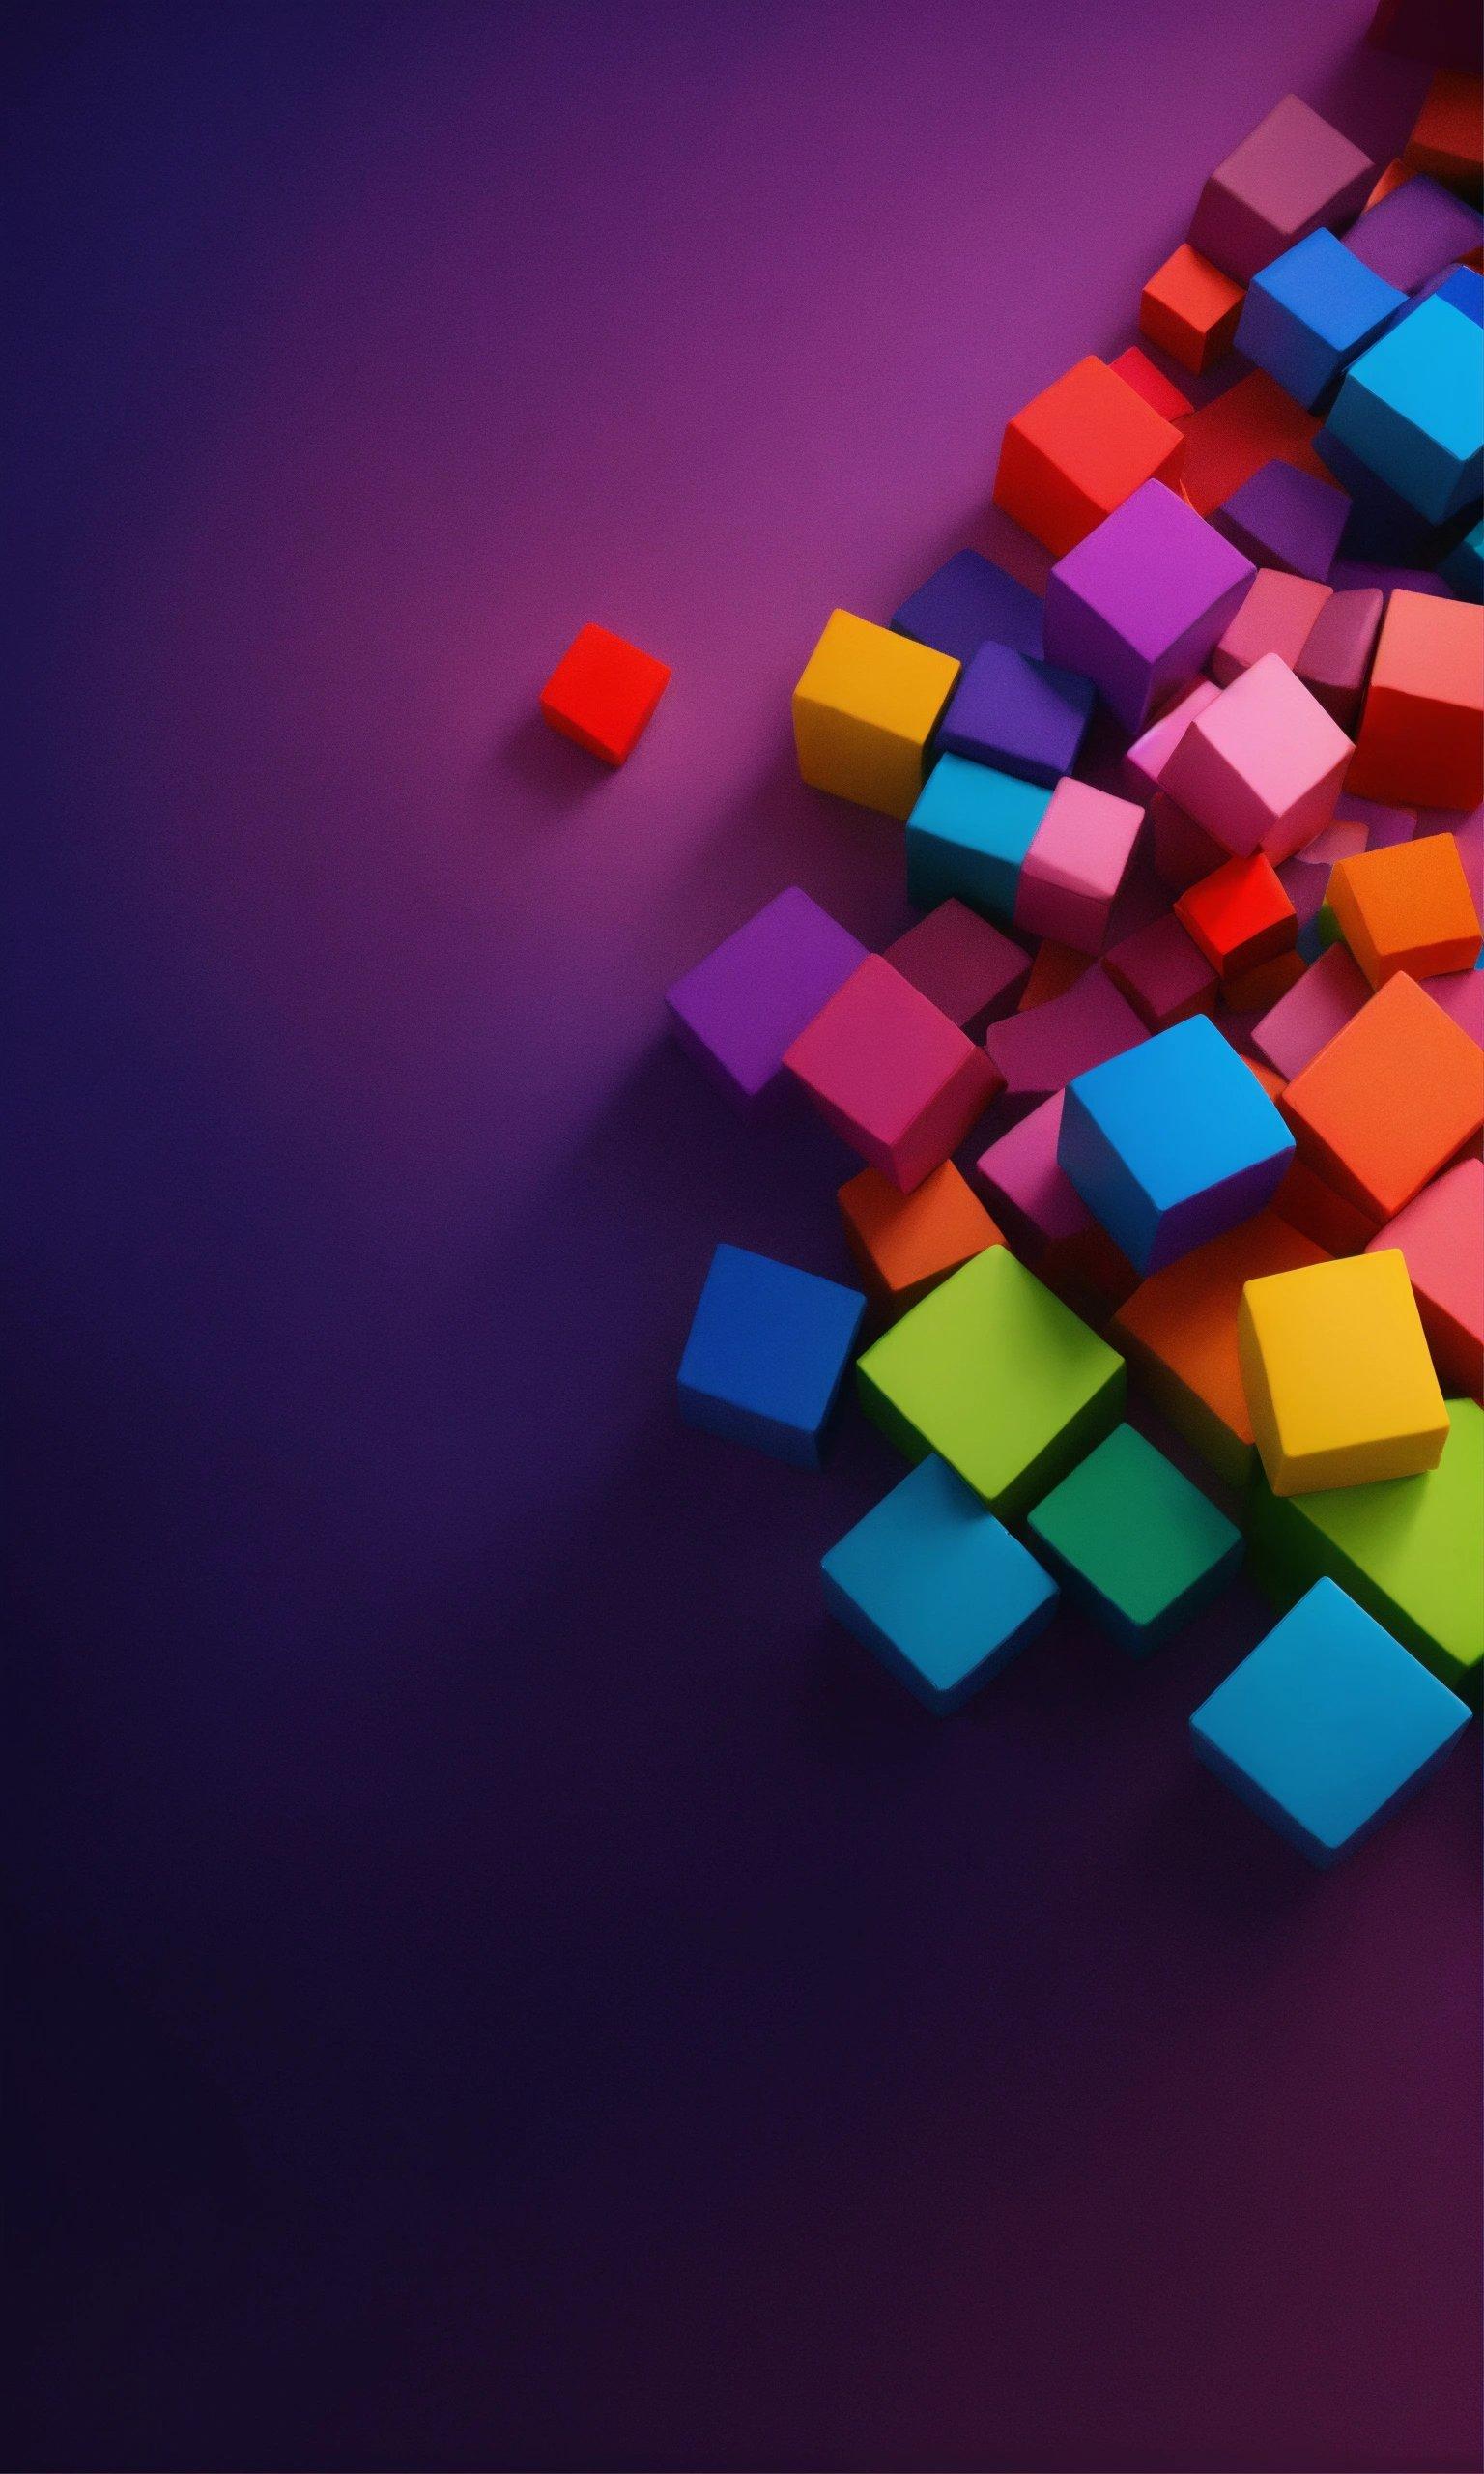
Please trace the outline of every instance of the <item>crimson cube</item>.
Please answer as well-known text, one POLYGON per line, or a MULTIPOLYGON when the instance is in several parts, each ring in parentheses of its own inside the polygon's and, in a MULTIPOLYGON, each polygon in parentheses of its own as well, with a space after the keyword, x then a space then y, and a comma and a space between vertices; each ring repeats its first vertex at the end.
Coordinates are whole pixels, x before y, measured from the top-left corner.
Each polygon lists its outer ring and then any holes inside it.
POLYGON ((540 693, 540 710, 551 727, 613 766, 620 765, 632 751, 653 714, 671 674, 667 665, 598 624, 589 622, 581 628, 540 693))

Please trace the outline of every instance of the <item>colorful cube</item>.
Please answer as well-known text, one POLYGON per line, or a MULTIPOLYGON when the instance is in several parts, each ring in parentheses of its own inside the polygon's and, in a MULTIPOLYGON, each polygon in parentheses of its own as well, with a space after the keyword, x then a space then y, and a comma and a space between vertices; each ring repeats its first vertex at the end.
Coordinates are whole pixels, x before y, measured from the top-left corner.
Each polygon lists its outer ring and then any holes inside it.
POLYGON ((1327 578, 1351 513, 1352 502, 1347 493, 1277 457, 1259 469, 1215 511, 1213 521, 1235 546, 1257 564, 1322 581, 1327 578))
POLYGON ((1436 834, 1342 860, 1330 871, 1327 898, 1352 953, 1374 989, 1401 970, 1418 980, 1440 973, 1472 971, 1483 942, 1479 917, 1453 835, 1436 834))
POLYGON ((1144 820, 1140 806, 1068 776, 1057 783, 1020 871, 1014 915, 1017 928, 1088 954, 1098 953, 1104 939, 1112 908, 1131 860, 1144 820))
POLYGON ((1300 1074, 1310 1061, 1361 1009, 1373 992, 1345 945, 1334 944, 1307 965, 1301 978, 1252 1026, 1251 1045, 1287 1081, 1300 1074))
POLYGON ((935 739, 938 748, 1049 789, 1073 766, 1091 717, 1096 692, 1090 680, 990 641, 984 644, 966 664, 939 725, 935 739))
POLYGON ((1156 477, 1173 482, 1179 477, 1184 449, 1181 433, 1097 357, 1086 357, 1025 406, 1006 426, 993 491, 994 503, 1060 559, 1147 481, 1156 477))
MULTIPOLYGON (((1332 595, 1329 586, 1299 574, 1261 565, 1244 600, 1229 623, 1211 658, 1212 677, 1220 686, 1228 685, 1266 654, 1275 653, 1296 671, 1314 627, 1332 595)), ((1197 710, 1213 700, 1209 694, 1197 710)))
POLYGON ((1231 351, 1244 302, 1242 287, 1187 243, 1182 243, 1144 286, 1140 302, 1139 330, 1184 367, 1199 375, 1231 351))
POLYGON ((880 957, 869 957, 788 1047, 784 1059, 827 1123, 871 1165, 905 1193, 918 1185, 956 1148, 999 1086, 985 1054, 880 957))
POLYGON ((1253 370, 1216 394, 1181 423, 1186 450, 1181 476, 1181 491, 1203 516, 1223 503, 1248 476, 1276 455, 1324 478, 1327 471, 1312 447, 1320 427, 1318 418, 1294 401, 1265 371, 1253 370))
POLYGON ((1238 1314, 1239 1356, 1257 1449, 1270 1491, 1281 1498, 1420 1474, 1438 1465, 1449 1424, 1402 1253, 1390 1250, 1355 1255, 1247 1282, 1238 1314))
POLYGON ((972 1039, 981 1037, 992 1015, 1013 1006, 1029 974, 1029 959, 1025 952, 986 920, 954 898, 941 903, 884 950, 883 958, 972 1039))
POLYGON ((1484 234, 1484 222, 1477 211, 1429 177, 1417 173, 1364 212, 1346 234, 1345 245, 1360 262, 1406 294, 1417 292, 1428 280, 1476 250, 1484 234))
POLYGON ((1150 1030, 1162 1031, 1199 1012, 1209 1012, 1217 994, 1217 979, 1210 963, 1176 916, 1165 912, 1133 932, 1104 953, 1103 967, 1115 986, 1127 996, 1150 1030))
POLYGON ((1241 977, 1295 946, 1298 925, 1295 907, 1267 856, 1258 852, 1230 860, 1182 894, 1174 905, 1174 915, 1222 980, 1241 977))
POLYGON ((1300 1158, 1342 1197, 1371 1215, 1373 1225, 1396 1215, 1484 1129, 1484 1053, 1463 1028, 1403 972, 1388 981, 1285 1088, 1281 1108, 1297 1138, 1300 1158))
POLYGON ((1170 422, 1178 422, 1193 409, 1189 399, 1164 376, 1138 347, 1129 346, 1109 363, 1110 368, 1170 422))
POLYGON ((1383 618, 1385 597, 1378 588, 1363 588, 1328 591, 1297 656, 1278 647, 1300 679, 1343 731, 1354 734, 1383 618))
POLYGON ((793 693, 793 724, 800 773, 808 785, 904 820, 922 790, 928 745, 959 673, 959 662, 944 653, 837 609, 831 616, 793 693))
POLYGON ((1439 1379, 1446 1389, 1484 1401, 1484 1163, 1476 1158, 1462 1160, 1435 1180, 1368 1242, 1377 1252, 1396 1249, 1403 1254, 1439 1379))
POLYGON ((908 816, 905 840, 907 894, 916 906, 928 908, 951 897, 1008 925, 1013 923, 1021 868, 1049 803, 1049 791, 961 756, 947 754, 939 757, 908 816))
MULTIPOLYGON (((1150 799, 1160 788, 1163 768, 1191 720, 1214 700, 1219 688, 1213 678, 1200 678, 1175 694, 1125 753, 1124 765, 1135 797, 1150 799)), ((1247 603, 1243 602, 1225 632, 1230 636, 1247 603)), ((1248 591, 1248 601, 1262 579, 1257 577, 1248 591)), ((1280 579, 1285 584, 1294 584, 1301 580, 1280 579)))
POLYGON ((1140 1044, 1146 1036, 1143 1021, 1100 967, 1089 968, 1060 995, 989 1025, 984 1046, 1011 1095, 1041 1097, 1061 1089, 1073 1076, 1140 1044))
POLYGON ((840 1188, 838 1196, 847 1241, 876 1302, 895 1313, 914 1304, 937 1282, 990 1245, 1004 1243, 1003 1234, 953 1163, 946 1160, 908 1194, 870 1166, 840 1188))
POLYGON ((1239 283, 1245 284, 1265 266, 1317 226, 1340 224, 1359 212, 1374 177, 1374 165, 1356 146, 1296 96, 1287 95, 1207 180, 1190 227, 1189 244, 1239 283))
POLYGON ((679 1369, 679 1397, 683 1415, 694 1426, 756 1448, 799 1466, 818 1467, 826 1426, 835 1407, 865 1310, 865 1297, 835 1282, 728 1244, 718 1245, 695 1314, 679 1369))
POLYGON ((1362 462, 1430 523, 1444 523, 1478 498, 1484 470, 1484 330, 1462 311, 1435 296, 1403 320, 1350 365, 1329 415, 1327 429, 1362 462))
POLYGON ((1347 362, 1369 344, 1406 304, 1406 294, 1362 264, 1330 231, 1315 231, 1254 275, 1243 302, 1236 333, 1237 348, 1253 363, 1269 372, 1297 400, 1312 409, 1329 393, 1347 362))
POLYGON ((1189 725, 1164 771, 1164 791, 1235 856, 1262 849, 1275 864, 1293 854, 1331 820, 1354 745, 1278 656, 1270 653, 1253 664, 1189 725))
POLYGON ((540 711, 550 727, 615 768, 626 760, 650 720, 671 675, 669 666, 598 624, 584 624, 539 694, 540 711))
POLYGON ((1413 805, 1470 809, 1484 794, 1484 608, 1400 589, 1389 597, 1375 654, 1347 788, 1363 798, 1413 805))
POLYGON ((1484 143, 1480 143, 1484 120, 1480 75, 1454 69, 1440 69, 1435 74, 1407 145, 1404 159, 1411 170, 1430 176, 1464 194, 1477 196, 1484 174, 1484 143))
POLYGON ((1058 1165, 1057 1151, 1065 1093, 1059 1088, 993 1141, 978 1160, 977 1170, 1024 1249, 1033 1252, 1083 1237, 1095 1224, 1085 1203, 1058 1165))
POLYGON ((1122 1424, 1028 1513, 1026 1526, 1033 1545, 1064 1586, 1070 1601, 1081 1606, 1127 1652, 1142 1657, 1174 1635, 1234 1578, 1244 1552, 1241 1533, 1168 1459, 1128 1424, 1122 1424))
POLYGON ((1044 636, 1049 658, 1092 679, 1118 719, 1131 732, 1141 732, 1161 701, 1193 678, 1211 653, 1252 584, 1254 565, 1160 480, 1152 480, 1138 489, 1053 567, 1046 590, 1044 636))
POLYGON ((950 559, 893 614, 891 629, 967 665, 984 643, 994 642, 1035 659, 1042 654, 1042 603, 1040 597, 979 552, 965 548, 950 559))
POLYGON ((866 948, 802 890, 791 886, 780 894, 669 989, 666 1001, 676 1035, 734 1101, 746 1108, 776 1094, 785 1083, 784 1050, 866 958, 866 948))

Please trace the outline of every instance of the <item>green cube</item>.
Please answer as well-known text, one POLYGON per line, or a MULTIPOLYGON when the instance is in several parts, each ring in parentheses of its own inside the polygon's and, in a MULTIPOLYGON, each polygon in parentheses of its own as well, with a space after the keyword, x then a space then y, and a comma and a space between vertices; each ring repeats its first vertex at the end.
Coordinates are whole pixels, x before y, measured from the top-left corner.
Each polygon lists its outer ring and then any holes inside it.
POLYGON ((974 1258, 920 1302, 858 1360, 857 1371, 862 1404, 890 1439, 913 1460, 937 1452, 1002 1519, 1019 1517, 1119 1421, 1125 1397, 1125 1362, 1002 1246, 974 1258))
POLYGON ((1029 1514, 1027 1525, 1034 1545, 1060 1574, 1070 1596, 1129 1652, 1141 1657, 1170 1636, 1233 1578, 1244 1546, 1239 1530, 1165 1456, 1127 1424, 1120 1424, 1029 1514))

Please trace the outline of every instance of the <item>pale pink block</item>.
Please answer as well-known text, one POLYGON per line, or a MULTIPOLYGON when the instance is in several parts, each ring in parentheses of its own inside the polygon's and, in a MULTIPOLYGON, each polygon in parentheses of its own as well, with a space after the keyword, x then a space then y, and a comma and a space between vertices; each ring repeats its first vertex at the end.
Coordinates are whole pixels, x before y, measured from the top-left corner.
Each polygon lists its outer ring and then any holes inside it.
POLYGON ((1231 852, 1241 856, 1260 849, 1275 862, 1288 858, 1331 821, 1346 768, 1354 753, 1353 743, 1278 655, 1269 653, 1237 678, 1186 730, 1165 770, 1163 789, 1231 852))
POLYGON ((1224 687, 1249 668, 1266 653, 1274 652, 1295 668, 1317 618, 1331 596, 1330 587, 1312 579, 1270 568, 1260 568, 1246 596, 1213 653, 1211 667, 1213 679, 1224 687))
POLYGON ((1442 1173, 1368 1242, 1366 1251, 1402 1251, 1440 1380, 1447 1389, 1460 1389, 1479 1400, 1484 1370, 1484 1162, 1468 1158, 1442 1173))
POLYGON ((1151 832, 1151 861, 1155 875, 1171 891, 1183 891, 1213 872, 1231 855, 1184 811, 1177 803, 1161 791, 1156 792, 1148 811, 1151 832))
POLYGON ((1468 1034, 1478 1045, 1484 1049, 1484 971, 1476 969, 1470 972, 1441 975, 1428 978, 1419 983, 1425 991, 1468 1034))
POLYGON ((985 1037, 985 1048, 1011 1094, 1045 1095, 1061 1089, 1070 1079, 1139 1044, 1148 1036, 1144 1024, 1099 966, 1088 970, 1061 996, 991 1025, 985 1037))
POLYGON ((1293 666, 1299 676, 1341 728, 1351 729, 1357 716, 1383 616, 1384 595, 1378 588, 1331 590, 1293 666))
POLYGON ((996 1203, 1003 1207, 1011 1223, 1023 1223, 1025 1230, 1048 1245, 1075 1238, 1093 1226, 1092 1215, 1059 1165, 1057 1155, 1064 1093, 1057 1090, 986 1149, 978 1162, 978 1169, 996 1203))
POLYGON ((1296 858, 1311 865, 1331 866, 1337 862, 1359 855, 1368 848, 1368 830, 1363 824, 1337 820, 1322 830, 1313 840, 1295 854, 1296 858))
POLYGON ((1134 793, 1146 799, 1158 790, 1163 767, 1191 721, 1215 699, 1220 690, 1211 678, 1197 678, 1127 749, 1124 762, 1134 793))
POLYGON ((1084 953, 1097 954, 1104 938, 1110 913, 1136 845, 1145 813, 1139 805, 1068 776, 1058 782, 1020 869, 1014 915, 1016 927, 1040 936, 1048 936, 1084 953))
POLYGON ((1373 991, 1346 946, 1337 943, 1326 949, 1308 967, 1296 985, 1254 1023, 1250 1034, 1252 1047, 1288 1080, 1296 1077, 1369 1000, 1373 991))

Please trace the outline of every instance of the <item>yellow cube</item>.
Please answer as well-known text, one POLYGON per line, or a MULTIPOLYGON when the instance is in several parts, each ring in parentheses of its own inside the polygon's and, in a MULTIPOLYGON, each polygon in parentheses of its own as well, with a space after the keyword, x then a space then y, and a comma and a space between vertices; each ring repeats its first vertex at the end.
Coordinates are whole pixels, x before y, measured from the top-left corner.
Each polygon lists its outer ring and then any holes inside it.
POLYGON ((791 707, 801 777, 810 785, 905 820, 923 788, 926 746, 959 675, 960 663, 949 656, 839 609, 833 612, 794 691, 791 707))
POLYGON ((1246 1282, 1238 1311, 1239 1360, 1258 1452, 1273 1495, 1287 1497, 1415 1475, 1437 1466, 1449 1431, 1449 1417, 1433 1368, 1404 1256, 1395 1249, 1321 1262, 1246 1282))

